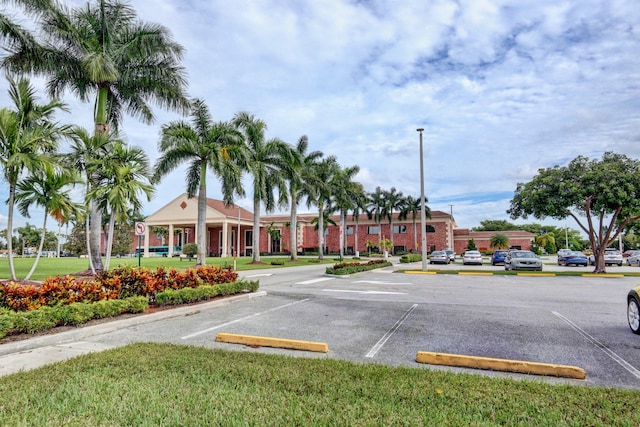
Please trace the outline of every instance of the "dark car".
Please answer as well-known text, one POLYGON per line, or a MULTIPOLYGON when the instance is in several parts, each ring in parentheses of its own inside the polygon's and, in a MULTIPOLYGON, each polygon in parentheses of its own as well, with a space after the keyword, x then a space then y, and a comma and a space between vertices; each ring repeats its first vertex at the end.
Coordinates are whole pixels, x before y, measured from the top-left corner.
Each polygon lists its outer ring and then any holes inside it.
POLYGON ((504 264, 506 256, 507 256, 508 252, 507 250, 495 250, 492 255, 491 260, 491 264, 494 265, 500 264, 504 264))
POLYGON ((558 259, 557 261, 558 265, 562 265, 567 266, 571 265, 578 266, 588 266, 588 258, 582 252, 576 251, 571 251, 569 252, 558 253, 558 259))

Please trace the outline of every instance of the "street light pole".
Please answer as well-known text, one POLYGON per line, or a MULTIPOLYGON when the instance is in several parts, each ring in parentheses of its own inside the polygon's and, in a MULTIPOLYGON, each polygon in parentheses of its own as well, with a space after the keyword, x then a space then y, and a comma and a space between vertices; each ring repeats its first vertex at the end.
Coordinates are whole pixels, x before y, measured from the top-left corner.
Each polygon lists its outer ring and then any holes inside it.
POLYGON ((424 171, 423 148, 423 128, 418 128, 417 131, 419 132, 420 140, 420 176, 421 198, 421 241, 422 263, 422 271, 427 271, 427 258, 426 235, 426 213, 425 211, 426 207, 424 187, 424 171))

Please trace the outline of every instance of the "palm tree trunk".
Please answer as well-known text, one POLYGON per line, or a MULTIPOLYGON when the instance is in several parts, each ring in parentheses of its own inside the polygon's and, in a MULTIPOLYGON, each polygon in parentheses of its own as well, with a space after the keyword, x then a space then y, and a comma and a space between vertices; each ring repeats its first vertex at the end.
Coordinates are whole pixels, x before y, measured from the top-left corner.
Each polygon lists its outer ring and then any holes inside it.
POLYGON ((15 199, 15 185, 10 184, 9 193, 8 206, 7 229, 7 237, 8 259, 11 278, 13 281, 17 280, 13 261, 12 228, 13 218, 13 214, 15 199))
POLYGON ((354 234, 355 238, 354 245, 354 254, 355 256, 359 256, 358 237, 359 220, 358 219, 359 215, 357 214, 356 213, 355 224, 355 230, 354 234))
POLYGON ((297 261, 297 199, 294 191, 292 191, 291 198, 291 207, 290 230, 290 261, 297 261))
POLYGON ((29 280, 32 275, 34 272, 39 262, 45 239, 46 231, 47 215, 45 212, 43 223, 43 227, 42 234, 39 245, 38 251, 36 255, 36 258, 29 272, 25 278, 25 280, 29 280))
POLYGON ((107 243, 106 254, 105 269, 108 270, 109 268, 112 249, 113 241, 113 237, 115 225, 115 216, 112 211, 109 222, 108 229, 108 239, 107 243))
POLYGON ((206 265, 207 246, 206 225, 206 208, 207 204, 206 187, 206 164, 201 165, 201 170, 198 200, 198 211, 197 232, 196 230, 198 251, 197 256, 197 265, 206 265))
POLYGON ((90 224, 89 215, 87 214, 85 222, 85 232, 86 238, 87 254, 89 262, 89 266, 92 273, 93 274, 95 275, 96 271, 92 260, 90 249, 91 241, 90 234, 90 224))
POLYGON ((89 242, 88 253, 90 260, 92 272, 101 271, 104 269, 102 262, 101 251, 101 234, 102 212, 95 200, 91 200, 89 204, 90 205, 89 237, 89 242))
POLYGON ((394 239, 393 219, 393 211, 391 211, 390 218, 390 239, 391 243, 390 252, 393 256, 394 253, 394 243, 393 245, 394 239))
POLYGON ((260 241, 259 237, 260 229, 260 199, 254 195, 254 212, 253 235, 253 246, 252 263, 260 263, 260 246, 259 248, 260 241))
POLYGON ((318 237, 319 255, 318 259, 323 261, 324 257, 324 225, 323 210, 324 201, 320 201, 322 202, 318 204, 318 237))

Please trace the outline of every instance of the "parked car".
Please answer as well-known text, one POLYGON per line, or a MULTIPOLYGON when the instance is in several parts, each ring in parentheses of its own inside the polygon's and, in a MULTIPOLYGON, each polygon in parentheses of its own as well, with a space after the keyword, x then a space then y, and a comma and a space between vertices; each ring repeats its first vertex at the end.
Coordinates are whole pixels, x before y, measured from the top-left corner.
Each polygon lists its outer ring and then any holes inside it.
POLYGON ((523 250, 510 250, 505 260, 505 270, 531 270, 542 271, 542 261, 536 254, 531 251, 523 250))
POLYGON ((567 254, 572 252, 572 250, 570 249, 559 249, 557 252, 557 254, 558 258, 562 257, 567 254))
POLYGON ((627 258, 640 252, 639 250, 627 250, 623 252, 623 258, 627 258))
POLYGON ((447 251, 432 251, 430 255, 430 264, 440 263, 441 264, 449 264, 450 260, 449 255, 445 252, 447 251))
POLYGON ((482 265, 482 256, 480 252, 476 250, 469 250, 464 252, 463 259, 463 265, 467 265, 471 264, 482 265))
MULTIPOLYGON (((615 265, 622 266, 623 260, 622 253, 618 249, 612 248, 606 248, 604 255, 604 261, 605 265, 615 265)), ((595 265, 595 254, 590 254, 589 257, 589 265, 595 265)))
POLYGON ((588 260, 586 256, 582 252, 576 251, 570 251, 568 252, 563 252, 562 254, 558 253, 558 259, 557 261, 558 265, 562 265, 567 266, 572 265, 579 266, 577 265, 584 266, 588 266, 588 260))
POLYGON ((640 334, 640 299, 639 295, 640 291, 640 284, 629 291, 627 297, 627 317, 629 326, 633 333, 640 334))
POLYGON ((448 254, 450 262, 455 262, 456 253, 452 250, 446 250, 444 251, 448 254))
POLYGON ((505 259, 508 253, 508 250, 495 250, 492 255, 491 260, 491 265, 504 264, 505 259))
POLYGON ((640 251, 635 251, 635 253, 626 258, 626 262, 628 266, 637 265, 640 267, 640 251))

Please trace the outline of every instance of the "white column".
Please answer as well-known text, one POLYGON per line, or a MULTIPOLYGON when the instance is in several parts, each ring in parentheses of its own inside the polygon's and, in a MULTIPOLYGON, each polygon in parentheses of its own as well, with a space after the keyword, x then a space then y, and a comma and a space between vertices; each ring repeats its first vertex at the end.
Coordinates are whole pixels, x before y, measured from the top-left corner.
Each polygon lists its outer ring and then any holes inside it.
POLYGON ((169 224, 168 229, 168 257, 172 257, 173 256, 174 244, 174 233, 173 224, 169 224))
POLYGON ((227 251, 229 244, 229 225, 226 219, 224 221, 223 219, 222 230, 222 238, 220 244, 221 248, 221 252, 220 256, 223 257, 227 257, 227 251))

